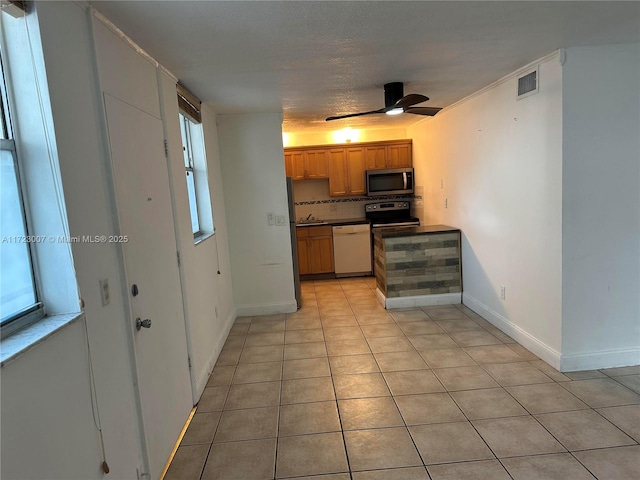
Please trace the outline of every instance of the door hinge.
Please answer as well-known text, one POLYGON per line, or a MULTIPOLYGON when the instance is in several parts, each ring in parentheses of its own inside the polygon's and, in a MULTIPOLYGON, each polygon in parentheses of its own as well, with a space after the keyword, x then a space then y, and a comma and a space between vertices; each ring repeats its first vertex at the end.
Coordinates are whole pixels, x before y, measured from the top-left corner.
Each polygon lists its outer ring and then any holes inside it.
POLYGON ((177 253, 177 262, 178 266, 181 266, 181 256, 179 251, 175 252, 177 253))
POLYGON ((165 155, 167 158, 169 154, 168 143, 166 139, 164 139, 164 147, 165 155))
POLYGON ((190 356, 188 356, 188 366, 190 370, 192 367, 192 365, 190 356))

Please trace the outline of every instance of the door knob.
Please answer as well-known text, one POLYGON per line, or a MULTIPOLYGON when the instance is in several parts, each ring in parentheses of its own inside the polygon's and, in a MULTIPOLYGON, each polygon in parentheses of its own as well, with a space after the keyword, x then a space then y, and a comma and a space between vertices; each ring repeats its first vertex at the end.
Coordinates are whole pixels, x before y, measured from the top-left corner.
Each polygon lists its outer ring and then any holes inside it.
POLYGON ((138 331, 142 328, 150 328, 151 326, 151 320, 149 319, 141 320, 140 318, 136 318, 136 330, 138 330, 138 331))

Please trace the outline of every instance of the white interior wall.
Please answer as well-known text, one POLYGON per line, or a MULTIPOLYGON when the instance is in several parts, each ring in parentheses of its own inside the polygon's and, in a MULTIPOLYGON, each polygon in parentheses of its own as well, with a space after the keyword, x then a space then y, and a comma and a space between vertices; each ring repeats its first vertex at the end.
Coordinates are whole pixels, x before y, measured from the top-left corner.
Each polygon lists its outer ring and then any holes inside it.
POLYGON ((293 278, 293 269, 281 130, 282 114, 247 114, 243 115, 221 115, 217 116, 222 179, 227 219, 233 286, 233 293, 238 315, 255 315, 296 311, 293 278), (284 226, 268 226, 266 214, 270 212, 277 216, 284 216, 284 226))
POLYGON ((566 50, 566 62, 563 69, 563 280, 563 337, 562 346, 564 371, 640 364, 640 68, 640 44, 611 46, 570 48, 566 50))
MULTIPOLYGON (((176 93, 176 80, 163 72, 160 77, 162 108, 169 154, 169 172, 172 185, 174 216, 177 226, 177 242, 181 257, 181 279, 185 305, 185 313, 191 365, 192 389, 194 404, 198 401, 233 321, 233 299, 230 288, 224 288, 225 284, 230 284, 230 270, 219 266, 220 255, 228 262, 228 253, 225 240, 222 250, 218 244, 220 237, 226 236, 226 227, 223 214, 218 217, 217 212, 224 212, 224 204, 220 195, 211 195, 216 234, 194 244, 185 174, 178 114, 179 110, 176 93)), ((219 173, 219 160, 216 128, 210 114, 203 111, 203 133, 206 144, 204 149, 208 163, 208 177, 210 194, 222 189, 219 173)))
MULTIPOLYGON (((216 263, 220 272, 217 278, 218 303, 218 318, 229 324, 235 319, 235 303, 233 297, 233 290, 231 282, 231 259, 229 255, 229 229, 227 223, 227 210, 224 200, 224 188, 222 178, 220 151, 220 141, 218 135, 218 129, 215 112, 207 105, 203 103, 201 112, 202 116, 202 126, 204 134, 204 146, 207 156, 207 163, 209 170, 209 191, 211 195, 211 202, 213 209, 213 219, 215 226, 215 247, 216 263)), ((223 343, 226 339, 226 331, 223 335, 217 332, 216 337, 217 341, 223 343)))
MULTIPOLYGON (((203 105, 201 110, 205 149, 207 157, 209 189, 215 227, 215 234, 209 250, 202 255, 215 255, 215 265, 220 273, 216 275, 215 288, 218 294, 218 321, 215 325, 214 339, 215 353, 211 353, 216 359, 226 339, 228 331, 231 327, 236 315, 232 284, 232 274, 229 247, 229 238, 223 181, 221 169, 221 160, 219 148, 219 140, 215 112, 206 105, 203 105)), ((206 295, 207 289, 202 289, 201 294, 206 295)))
POLYGON ((416 182, 424 204, 417 212, 425 224, 447 224, 461 229, 464 302, 551 364, 559 367, 561 343, 561 195, 562 70, 556 56, 540 64, 539 93, 516 101, 516 76, 510 77, 409 129, 407 135, 413 139, 416 182), (500 299, 500 285, 506 286, 506 300, 500 299))
MULTIPOLYGON (((42 343, 2 367, 2 451, 1 478, 102 479, 100 444, 92 409, 87 337, 90 345, 97 406, 105 443, 106 458, 113 478, 136 478, 136 470, 142 463, 142 458, 130 346, 130 326, 124 299, 129 292, 122 276, 121 257, 116 244, 73 243, 72 247, 78 288, 84 301, 88 338, 84 333, 83 318, 69 325, 42 343), (104 277, 109 279, 111 302, 102 307, 99 284, 104 277)), ((52 117, 47 119, 54 127, 70 235, 117 234, 110 172, 89 13, 75 2, 37 3, 38 21, 30 25, 32 34, 41 33, 52 117)), ((235 314, 231 286, 231 272, 214 114, 204 109, 203 116, 211 193, 216 223, 216 241, 212 238, 188 249, 185 268, 191 291, 188 301, 193 313, 194 365, 204 379, 220 349, 235 314), (218 306, 219 321, 214 321, 214 306, 218 306)), ((153 107, 153 98, 146 93, 142 97, 143 107, 159 114, 153 107)))
MULTIPOLYGON (((2 460, 0 473, 3 479, 70 479, 77 480, 102 478, 100 446, 98 432, 94 424, 91 406, 90 374, 88 365, 84 321, 80 318, 2 369, 1 422, 2 460)), ((109 464, 114 466, 114 473, 124 475, 116 478, 125 478, 119 459, 109 456, 109 464)), ((108 435, 114 431, 113 427, 105 425, 108 435)), ((110 420, 109 415, 104 415, 103 422, 110 420)), ((110 454, 115 452, 109 447, 110 454)))
POLYGON ((159 475, 179 435, 193 405, 193 395, 188 367, 188 348, 183 300, 176 254, 175 224, 171 204, 171 194, 164 148, 163 128, 157 62, 143 52, 98 15, 91 16, 100 92, 104 98, 106 126, 109 150, 108 163, 113 177, 119 230, 131 236, 130 243, 121 244, 127 290, 135 283, 140 286, 141 297, 134 299, 128 290, 126 297, 128 308, 124 318, 129 332, 128 346, 135 349, 135 385, 140 395, 140 417, 143 424, 145 460, 142 471, 155 478, 159 475), (118 115, 135 115, 139 122, 140 138, 121 131, 118 115), (158 320, 160 330, 134 332, 134 318, 150 315, 154 323, 158 320), (152 208, 147 211, 140 208, 142 190, 158 205, 163 205, 162 209, 152 208), (123 154, 127 163, 137 161, 147 169, 147 177, 139 166, 123 167, 123 154), (165 268, 159 275, 154 259, 165 258, 165 268), (127 212, 141 212, 141 217, 134 218, 127 212), (162 307, 163 319, 153 318, 162 307), (125 110, 112 109, 115 104, 124 106, 125 110), (162 390, 167 383, 171 385, 170 392, 162 390), (132 177, 142 179, 139 183, 131 182, 132 177), (139 261, 144 256, 153 263, 139 261), (136 156, 127 155, 125 151, 136 152, 136 156))
MULTIPOLYGON (((100 469, 102 458, 91 406, 87 341, 81 321, 66 327, 57 334, 2 368, 2 478, 97 479, 104 477, 100 469)), ((74 2, 39 2, 36 6, 42 43, 70 234, 75 235, 115 234, 113 205, 103 137, 91 34, 87 12, 74 2)), ((141 461, 140 445, 135 406, 134 382, 132 377, 122 294, 126 289, 120 275, 119 255, 115 244, 74 243, 72 247, 77 284, 83 300, 93 364, 97 404, 105 442, 106 458, 114 478, 135 478, 136 469, 141 461), (100 297, 99 280, 109 278, 111 302, 103 308, 100 297)))

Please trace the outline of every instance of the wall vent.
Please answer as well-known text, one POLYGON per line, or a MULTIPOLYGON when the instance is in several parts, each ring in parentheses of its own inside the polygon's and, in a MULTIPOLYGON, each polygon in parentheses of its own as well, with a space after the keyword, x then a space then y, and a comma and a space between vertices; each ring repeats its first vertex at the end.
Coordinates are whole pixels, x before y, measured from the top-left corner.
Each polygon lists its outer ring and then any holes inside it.
POLYGON ((517 87, 517 99, 521 99, 534 94, 538 92, 538 67, 536 69, 518 78, 517 87))

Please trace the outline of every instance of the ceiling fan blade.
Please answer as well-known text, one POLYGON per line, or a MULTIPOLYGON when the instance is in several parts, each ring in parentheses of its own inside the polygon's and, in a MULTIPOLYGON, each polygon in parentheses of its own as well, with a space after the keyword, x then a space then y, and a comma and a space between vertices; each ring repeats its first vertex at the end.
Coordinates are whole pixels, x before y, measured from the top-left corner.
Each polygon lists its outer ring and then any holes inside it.
POLYGON ((404 109, 404 112, 413 114, 429 116, 433 116, 437 114, 443 108, 437 107, 412 107, 404 109))
POLYGON ((324 121, 329 121, 347 118, 366 115, 373 114, 384 113, 386 109, 382 108, 384 109, 380 109, 372 111, 350 114, 339 116, 333 116, 329 117, 324 121))
POLYGON ((429 98, 423 95, 417 94, 410 94, 405 96, 400 99, 391 107, 387 107, 389 110, 395 108, 401 108, 405 109, 412 106, 429 100, 429 98))

